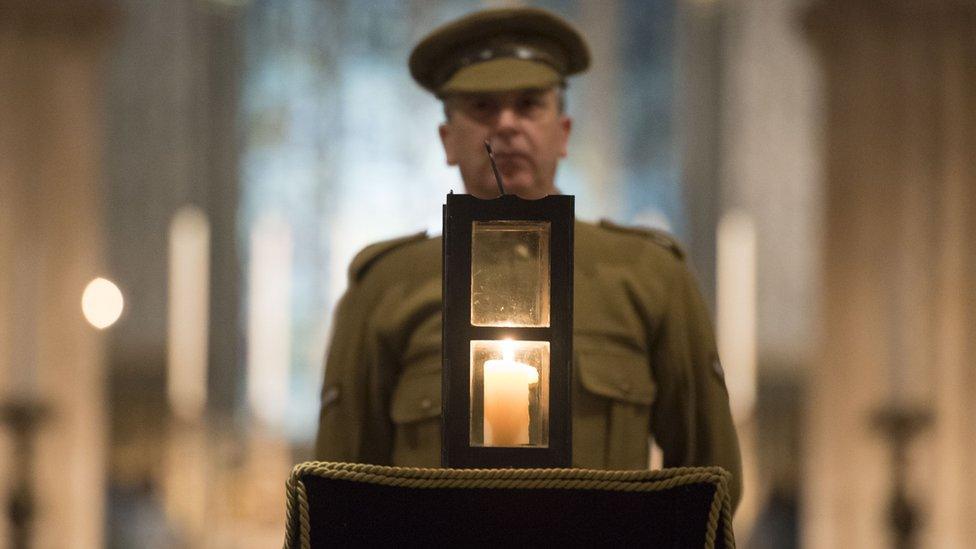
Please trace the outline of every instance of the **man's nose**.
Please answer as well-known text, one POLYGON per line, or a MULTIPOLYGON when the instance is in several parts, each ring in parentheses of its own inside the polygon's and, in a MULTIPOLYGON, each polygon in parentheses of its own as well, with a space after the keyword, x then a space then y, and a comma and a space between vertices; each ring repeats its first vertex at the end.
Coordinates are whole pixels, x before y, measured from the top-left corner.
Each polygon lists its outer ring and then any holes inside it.
POLYGON ((510 134, 518 131, 519 123, 518 115, 514 107, 508 106, 499 109, 495 126, 495 132, 500 135, 510 134))

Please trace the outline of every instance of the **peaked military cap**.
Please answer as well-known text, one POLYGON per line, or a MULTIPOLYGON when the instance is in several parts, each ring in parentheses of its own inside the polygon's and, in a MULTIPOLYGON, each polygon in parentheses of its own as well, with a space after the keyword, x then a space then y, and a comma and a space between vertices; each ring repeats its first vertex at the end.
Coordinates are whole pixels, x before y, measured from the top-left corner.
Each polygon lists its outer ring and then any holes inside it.
POLYGON ((504 8, 479 11, 437 28, 418 43, 409 57, 409 67, 412 75, 419 84, 438 96, 460 92, 497 92, 533 88, 544 88, 563 83, 566 77, 584 71, 590 64, 589 49, 582 35, 568 22, 545 10, 534 8, 504 8))

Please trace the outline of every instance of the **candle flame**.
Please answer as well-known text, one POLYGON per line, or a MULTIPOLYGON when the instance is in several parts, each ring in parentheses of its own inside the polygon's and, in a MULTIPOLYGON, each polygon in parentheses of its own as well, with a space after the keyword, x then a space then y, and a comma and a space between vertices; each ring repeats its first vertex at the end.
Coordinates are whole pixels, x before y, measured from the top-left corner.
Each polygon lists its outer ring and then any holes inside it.
POLYGON ((512 363, 523 368, 528 384, 533 384, 538 383, 539 379, 538 369, 528 364, 516 362, 515 358, 516 342, 509 337, 501 341, 502 360, 508 363, 512 363))
POLYGON ((502 356, 503 360, 513 362, 514 360, 515 346, 515 342, 511 338, 505 339, 501 342, 502 356))

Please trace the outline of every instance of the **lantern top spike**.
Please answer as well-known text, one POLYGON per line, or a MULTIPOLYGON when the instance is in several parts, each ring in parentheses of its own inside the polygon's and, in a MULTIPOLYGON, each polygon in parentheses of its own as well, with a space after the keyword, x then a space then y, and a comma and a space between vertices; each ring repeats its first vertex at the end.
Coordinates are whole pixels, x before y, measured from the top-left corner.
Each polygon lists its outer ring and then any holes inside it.
POLYGON ((486 139, 484 143, 497 184, 500 192, 500 196, 504 196, 506 195, 502 178, 496 164, 492 148, 489 139, 486 139))

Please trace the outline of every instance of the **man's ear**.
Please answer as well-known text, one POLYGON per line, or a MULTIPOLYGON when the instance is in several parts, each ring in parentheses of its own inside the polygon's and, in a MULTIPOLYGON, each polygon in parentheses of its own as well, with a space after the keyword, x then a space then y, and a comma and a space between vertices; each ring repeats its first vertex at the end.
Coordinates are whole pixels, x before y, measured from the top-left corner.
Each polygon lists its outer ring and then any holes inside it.
POLYGON ((451 129, 446 122, 439 125, 438 130, 442 145, 445 152, 446 161, 449 166, 453 166, 457 165, 457 160, 454 148, 455 149, 451 133, 451 129))
POLYGON ((572 128, 573 122, 572 118, 567 115, 561 115, 560 126, 562 135, 561 138, 562 141, 560 151, 560 157, 566 157, 568 153, 568 143, 572 128))

